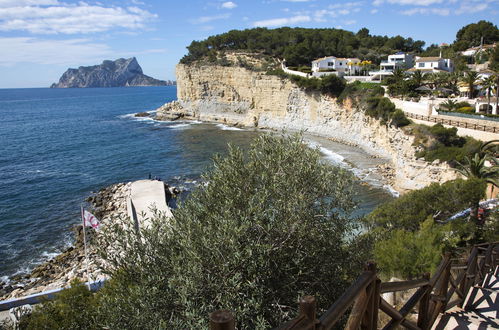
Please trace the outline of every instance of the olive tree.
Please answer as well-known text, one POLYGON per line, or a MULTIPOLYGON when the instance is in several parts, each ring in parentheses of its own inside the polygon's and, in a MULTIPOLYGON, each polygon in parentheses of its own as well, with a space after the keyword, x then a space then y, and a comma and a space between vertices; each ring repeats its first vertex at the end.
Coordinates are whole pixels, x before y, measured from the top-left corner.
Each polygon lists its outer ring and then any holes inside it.
POLYGON ((137 233, 133 230, 117 226, 111 230, 115 235, 104 235, 103 243, 119 253, 105 254, 108 270, 113 278, 100 293, 100 309, 102 326, 112 328, 206 328, 209 313, 219 309, 227 309, 233 312, 240 329, 269 328, 295 316, 298 297, 305 294, 316 295, 320 308, 327 308, 343 291, 359 273, 370 249, 368 242, 358 237, 357 221, 350 216, 355 207, 353 196, 354 179, 348 171, 324 162, 319 151, 308 148, 299 136, 278 137, 266 134, 255 139, 247 153, 231 146, 226 157, 214 157, 213 166, 203 177, 203 184, 175 210, 173 219, 153 219, 152 226, 137 233))

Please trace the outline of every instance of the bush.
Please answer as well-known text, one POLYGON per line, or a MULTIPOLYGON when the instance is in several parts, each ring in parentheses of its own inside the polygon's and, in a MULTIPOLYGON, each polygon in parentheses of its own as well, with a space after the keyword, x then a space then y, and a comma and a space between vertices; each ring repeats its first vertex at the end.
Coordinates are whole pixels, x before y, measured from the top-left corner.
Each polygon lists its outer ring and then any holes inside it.
POLYGON ((309 78, 293 75, 288 75, 288 77, 300 87, 308 91, 317 91, 334 97, 338 97, 342 92, 346 85, 346 81, 342 78, 340 78, 335 75, 329 75, 318 78, 313 77, 309 78))
POLYGON ((89 291, 85 285, 77 281, 71 283, 71 288, 61 291, 54 300, 45 302, 35 307, 30 315, 22 318, 18 328, 22 329, 95 329, 99 328, 97 315, 98 307, 98 299, 89 291))
POLYGON ((425 272, 432 272, 439 263, 444 250, 450 250, 458 246, 470 245, 480 240, 480 230, 475 223, 464 218, 456 219, 444 224, 451 216, 478 203, 485 195, 486 182, 479 179, 463 180, 459 179, 442 184, 434 183, 423 189, 412 191, 397 199, 379 206, 370 214, 366 218, 366 222, 370 230, 368 234, 376 240, 374 252, 376 260, 384 275, 389 276, 397 276, 407 279, 421 276, 425 272))
POLYGON ((446 128, 440 124, 433 125, 435 126, 417 125, 411 126, 411 132, 415 137, 415 144, 423 148, 415 155, 419 158, 423 158, 427 161, 431 162, 437 159, 441 161, 446 162, 451 166, 456 166, 458 162, 462 162, 465 156, 469 156, 477 152, 480 147, 480 142, 470 137, 461 137, 457 136, 457 128, 446 128))
POLYGON ((366 220, 372 230, 382 233, 388 231, 399 229, 410 231, 416 231, 420 226, 421 222, 431 216, 441 220, 445 220, 454 214, 471 206, 482 199, 485 195, 486 182, 478 179, 471 179, 465 180, 459 179, 441 184, 434 183, 422 189, 409 192, 399 198, 379 206, 367 216, 366 220))
POLYGON ((394 276, 405 279, 420 278, 425 272, 433 273, 441 262, 442 254, 456 247, 460 240, 458 233, 463 232, 468 229, 468 225, 461 221, 456 221, 455 223, 443 225, 435 223, 436 222, 430 217, 422 222, 418 231, 407 231, 400 229, 390 233, 387 239, 377 242, 374 251, 376 261, 382 273, 386 276, 390 277, 394 276), (460 227, 460 231, 452 227, 460 227))
POLYGON ((396 109, 394 113, 393 113, 391 117, 391 121, 390 125, 393 125, 397 127, 401 127, 409 125, 411 122, 405 115, 403 111, 399 109, 396 109))
POLYGON ((176 211, 173 218, 166 221, 156 220, 150 230, 144 229, 138 237, 134 232, 112 227, 120 234, 107 236, 106 242, 121 253, 119 257, 107 257, 114 273, 112 285, 103 291, 102 310, 105 317, 104 325, 110 328, 135 327, 150 328, 162 325, 168 328, 206 328, 207 314, 218 309, 233 310, 240 329, 257 329, 275 327, 283 321, 296 315, 297 298, 305 293, 317 296, 321 308, 327 307, 336 299, 358 274, 370 248, 369 244, 357 237, 356 223, 348 215, 354 210, 352 175, 345 170, 323 163, 320 151, 308 149, 299 137, 276 137, 265 135, 256 139, 246 156, 240 149, 230 148, 227 158, 215 157, 213 169, 203 177, 206 184, 199 187, 176 211))
POLYGON ((366 114, 374 118, 379 119, 384 123, 387 123, 390 118, 395 111, 395 106, 388 98, 384 97, 372 97, 367 99, 367 107, 366 114))
POLYGON ((326 75, 328 76, 323 76, 320 81, 320 91, 325 94, 328 94, 332 96, 338 97, 343 91, 345 89, 346 83, 345 79, 339 77, 335 75, 326 75))

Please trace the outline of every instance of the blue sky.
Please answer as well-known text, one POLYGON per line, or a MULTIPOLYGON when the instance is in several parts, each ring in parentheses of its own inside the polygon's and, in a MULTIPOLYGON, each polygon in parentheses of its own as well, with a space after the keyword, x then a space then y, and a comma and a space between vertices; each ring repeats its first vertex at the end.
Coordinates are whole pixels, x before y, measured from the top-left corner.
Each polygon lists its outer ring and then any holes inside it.
POLYGON ((186 52, 186 47, 193 40, 198 40, 233 29, 245 29, 259 26, 273 28, 283 26, 319 28, 328 27, 341 28, 355 32, 366 26, 372 34, 393 36, 398 34, 431 43, 453 43, 457 30, 463 26, 484 19, 498 25, 499 9, 499 0, 344 0, 340 1, 320 0, 186 0, 182 1, 162 0, 83 1, 61 0, 0 0, 0 88, 33 87, 45 87, 56 81, 67 68, 101 63, 105 59, 136 56, 145 73, 159 79, 175 79, 175 65, 186 52))

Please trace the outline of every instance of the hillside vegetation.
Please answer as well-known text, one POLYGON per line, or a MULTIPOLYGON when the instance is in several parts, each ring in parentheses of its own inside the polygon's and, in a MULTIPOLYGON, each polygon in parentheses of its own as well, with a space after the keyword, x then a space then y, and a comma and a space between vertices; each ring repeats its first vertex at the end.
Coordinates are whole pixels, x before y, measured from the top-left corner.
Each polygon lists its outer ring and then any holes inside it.
POLYGON ((393 37, 369 35, 369 29, 363 28, 356 33, 339 29, 316 29, 283 27, 276 29, 258 28, 242 30, 234 30, 218 35, 212 36, 202 41, 193 41, 187 48, 189 53, 181 59, 181 63, 187 64, 219 51, 238 50, 253 52, 258 52, 278 58, 285 59, 290 66, 309 65, 312 60, 324 56, 333 55, 339 57, 357 57, 378 62, 382 57, 397 51, 418 52, 422 51, 424 45, 423 41, 397 36, 393 37))

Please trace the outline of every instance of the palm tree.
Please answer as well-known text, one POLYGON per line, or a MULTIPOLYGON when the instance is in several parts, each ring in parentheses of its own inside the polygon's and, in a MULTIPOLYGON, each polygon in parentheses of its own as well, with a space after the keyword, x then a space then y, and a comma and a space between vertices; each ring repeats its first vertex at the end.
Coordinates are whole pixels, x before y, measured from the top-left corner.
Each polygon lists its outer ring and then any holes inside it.
POLYGON ((492 89, 495 85, 495 77, 493 76, 489 76, 489 77, 482 79, 480 83, 481 83, 482 88, 484 88, 486 89, 487 97, 487 113, 489 113, 490 105, 490 101, 491 91, 492 89))
MULTIPOLYGON (((471 158, 466 155, 464 164, 459 162, 458 163, 459 167, 457 169, 462 175, 468 178, 472 177, 482 179, 492 185, 492 189, 495 187, 499 187, 499 164, 497 156, 499 155, 499 140, 493 140, 481 145, 479 151, 471 158)), ((471 206, 471 214, 470 214, 473 219, 478 222, 478 210, 479 206, 478 202, 471 206)))
POLYGON ((453 72, 449 74, 448 73, 447 87, 455 92, 458 92, 458 83, 460 79, 460 74, 457 72, 453 72))
POLYGON ((449 111, 453 111, 456 107, 457 103, 457 101, 450 99, 449 99, 444 102, 440 104, 440 108, 441 107, 449 111))
POLYGON ((393 71, 393 78, 396 83, 401 82, 405 77, 405 70, 398 68, 393 71))
POLYGON ((495 97, 496 101, 495 104, 496 112, 496 114, 498 110, 499 98, 499 73, 496 72, 494 76, 495 77, 494 81, 496 90, 495 97))
POLYGON ((477 82, 478 80, 478 73, 474 71, 469 71, 462 77, 462 81, 468 85, 469 90, 469 94, 468 98, 471 99, 473 99, 474 91, 474 86, 477 82))
POLYGON ((415 85, 419 87, 420 86, 421 86, 424 80, 425 80, 423 75, 421 71, 420 70, 417 70, 412 74, 412 78, 411 78, 415 85))

